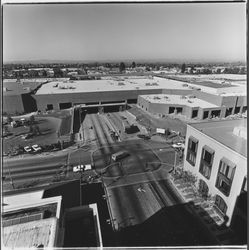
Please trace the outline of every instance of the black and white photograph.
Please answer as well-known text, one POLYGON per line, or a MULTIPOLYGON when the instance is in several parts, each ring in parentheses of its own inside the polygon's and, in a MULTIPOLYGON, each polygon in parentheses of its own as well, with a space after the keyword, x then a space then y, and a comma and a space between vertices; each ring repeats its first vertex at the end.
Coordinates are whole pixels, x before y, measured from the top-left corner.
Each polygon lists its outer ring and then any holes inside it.
POLYGON ((247 20, 247 1, 212 1, 106 2, 5 0, 2 4, 2 17, 1 152, 1 249, 208 249, 247 249, 247 20))

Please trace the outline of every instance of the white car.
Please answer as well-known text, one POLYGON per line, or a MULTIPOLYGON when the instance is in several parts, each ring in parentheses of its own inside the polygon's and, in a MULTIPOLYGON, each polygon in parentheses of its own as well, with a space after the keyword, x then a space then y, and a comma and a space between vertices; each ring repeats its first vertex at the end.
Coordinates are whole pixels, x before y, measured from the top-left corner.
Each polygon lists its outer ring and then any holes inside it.
POLYGON ((176 143, 172 145, 173 148, 178 149, 184 149, 185 147, 186 146, 182 143, 176 143))
POLYGON ((25 152, 29 153, 33 151, 32 150, 30 146, 25 146, 27 147, 24 147, 25 152))
POLYGON ((87 170, 91 170, 92 168, 90 164, 86 164, 88 165, 80 165, 73 167, 73 172, 82 172, 87 170))
POLYGON ((42 150, 42 148, 36 144, 32 146, 32 149, 36 152, 38 152, 42 150))

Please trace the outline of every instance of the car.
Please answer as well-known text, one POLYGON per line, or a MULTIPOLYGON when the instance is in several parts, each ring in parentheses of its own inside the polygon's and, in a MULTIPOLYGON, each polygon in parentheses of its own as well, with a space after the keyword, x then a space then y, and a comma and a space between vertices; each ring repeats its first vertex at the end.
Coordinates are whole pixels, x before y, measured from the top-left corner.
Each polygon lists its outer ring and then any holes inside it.
POLYGON ((21 136, 22 139, 26 140, 32 137, 32 134, 25 134, 21 136))
POLYGON ((136 136, 145 140, 147 140, 151 139, 151 137, 147 135, 143 134, 139 134, 136 136))
POLYGON ((182 143, 178 142, 179 143, 174 143, 172 146, 173 148, 178 149, 184 149, 185 147, 186 146, 182 143))
POLYGON ((43 151, 42 150, 42 148, 36 144, 32 146, 32 148, 34 151, 35 152, 43 151))
POLYGON ((29 146, 25 146, 24 148, 25 152, 29 153, 32 152, 32 148, 29 146))
POLYGON ((92 168, 93 167, 89 164, 85 164, 87 165, 78 165, 73 167, 73 172, 82 172, 87 170, 91 170, 92 168))

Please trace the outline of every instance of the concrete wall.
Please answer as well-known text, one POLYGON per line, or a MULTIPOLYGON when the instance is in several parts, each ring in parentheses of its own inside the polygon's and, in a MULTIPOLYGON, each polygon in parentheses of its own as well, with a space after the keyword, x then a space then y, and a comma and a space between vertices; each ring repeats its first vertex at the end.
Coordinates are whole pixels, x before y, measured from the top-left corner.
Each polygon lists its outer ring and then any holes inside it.
POLYGON ((21 95, 6 95, 8 96, 3 96, 3 112, 6 112, 10 114, 15 114, 17 112, 22 113, 24 112, 24 108, 22 99, 21 95))
POLYGON ((162 92, 163 94, 176 95, 189 95, 193 93, 193 90, 191 89, 163 89, 162 92))
POLYGON ((214 104, 218 106, 222 106, 222 99, 224 99, 220 96, 213 94, 207 93, 200 91, 193 91, 193 95, 194 95, 198 98, 208 102, 214 104))
POLYGON ((218 194, 225 202, 227 206, 227 215, 229 219, 227 225, 230 225, 237 197, 238 197, 241 191, 242 186, 244 178, 247 174, 247 159, 229 148, 220 143, 197 130, 189 125, 187 127, 186 138, 184 166, 184 169, 190 171, 197 176, 198 180, 203 179, 201 180, 205 181, 209 188, 209 192, 212 196, 218 194), (236 168, 231 188, 230 193, 228 197, 223 194, 219 189, 215 187, 219 166, 220 161, 224 156, 235 164, 236 164, 236 168), (206 145, 211 148, 215 151, 214 156, 211 173, 210 180, 206 179, 199 171, 202 149, 206 145), (188 144, 189 136, 192 136, 198 140, 198 147, 196 161, 195 166, 193 166, 186 160, 188 144))
POLYGON ((81 104, 93 102, 123 101, 129 99, 137 99, 138 95, 155 94, 161 94, 163 90, 159 89, 152 89, 150 90, 134 90, 120 91, 116 91, 108 92, 110 91, 103 92, 79 93, 57 94, 35 95, 34 99, 35 98, 37 102, 37 108, 40 110, 45 110, 47 106, 47 104, 53 104, 54 109, 57 110, 59 109, 59 103, 63 103, 72 102, 72 104, 81 104))

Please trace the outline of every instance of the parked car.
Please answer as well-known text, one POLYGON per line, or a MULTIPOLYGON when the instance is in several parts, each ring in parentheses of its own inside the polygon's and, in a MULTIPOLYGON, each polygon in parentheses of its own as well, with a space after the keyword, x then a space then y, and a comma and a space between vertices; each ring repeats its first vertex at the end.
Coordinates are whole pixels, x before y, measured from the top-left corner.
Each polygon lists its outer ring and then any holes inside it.
POLYGON ((32 137, 32 134, 25 134, 21 136, 22 139, 26 140, 32 137))
POLYGON ((42 151, 42 148, 36 144, 32 146, 32 149, 35 151, 33 152, 38 152, 42 151))
POLYGON ((179 142, 172 145, 172 147, 176 149, 184 149, 185 147, 186 146, 182 143, 179 142))
POLYGON ((139 134, 136 136, 145 140, 147 140, 151 139, 151 137, 147 135, 143 134, 139 134))
POLYGON ((29 153, 32 152, 32 148, 29 146, 25 146, 24 148, 25 152, 29 153))
POLYGON ((85 164, 87 165, 82 165, 74 166, 73 168, 73 172, 82 172, 87 170, 91 170, 92 168, 93 167, 89 164, 85 164))

